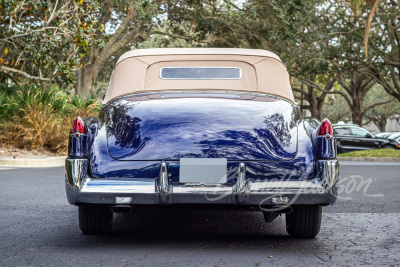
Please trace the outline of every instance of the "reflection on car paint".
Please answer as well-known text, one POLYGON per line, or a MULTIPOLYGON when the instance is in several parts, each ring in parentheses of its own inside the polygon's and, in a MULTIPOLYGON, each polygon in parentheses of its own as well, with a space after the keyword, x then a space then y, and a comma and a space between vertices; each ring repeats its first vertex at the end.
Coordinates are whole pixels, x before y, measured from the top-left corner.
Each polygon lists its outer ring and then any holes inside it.
POLYGON ((276 101, 267 105, 261 102, 245 101, 238 101, 227 99, 192 99, 172 99, 154 100, 147 102, 130 102, 123 100, 115 102, 109 109, 107 120, 107 128, 108 150, 112 158, 120 160, 177 160, 182 157, 226 158, 230 160, 257 160, 280 161, 289 160, 296 155, 297 143, 297 127, 291 122, 295 111, 291 104, 284 101, 276 101))
MULTIPOLYGON (((187 133, 192 137, 202 137, 189 144, 196 147, 198 153, 175 153, 166 158, 160 158, 167 151, 163 145, 163 141, 158 140, 156 148, 150 141, 157 137, 156 133, 162 135, 161 130, 169 131, 177 144, 185 139, 178 136, 183 133, 184 125, 194 125, 202 120, 195 119, 191 121, 181 119, 172 122, 156 120, 160 125, 140 115, 137 107, 143 103, 133 102, 128 105, 120 100, 102 112, 103 120, 107 115, 107 124, 102 120, 91 150, 91 176, 96 177, 112 177, 153 179, 158 176, 160 160, 163 159, 167 161, 170 178, 174 183, 179 182, 179 157, 220 157, 234 155, 228 162, 228 183, 235 183, 236 177, 238 162, 245 160, 247 177, 252 180, 263 179, 274 179, 278 178, 298 180, 313 177, 314 173, 313 161, 315 157, 309 132, 315 127, 301 121, 290 105, 285 106, 283 101, 275 101, 276 107, 281 110, 286 106, 289 112, 280 114, 273 111, 269 114, 257 115, 258 122, 245 122, 259 127, 243 127, 240 118, 229 117, 246 130, 224 129, 224 127, 229 127, 229 123, 215 128, 224 130, 217 132, 207 131, 202 135, 195 131, 187 133), (148 160, 120 160, 110 157, 108 153, 114 150, 121 157, 128 158, 139 154, 149 146, 158 156, 148 160), (287 119, 297 118, 297 124, 285 124, 285 115, 287 119), (246 161, 248 159, 260 159, 260 155, 269 158, 256 161, 246 161), (143 131, 142 129, 152 126, 151 131, 143 131), (289 159, 284 161, 282 157, 277 155, 283 155, 289 159), (178 126, 182 127, 176 131, 171 131, 178 126)), ((168 114, 156 110, 152 116, 160 116, 165 118, 168 114)), ((221 116, 210 116, 222 122, 221 116)), ((184 117, 194 113, 191 109, 184 117)), ((236 105, 236 109, 240 107, 246 107, 243 105, 236 105)))

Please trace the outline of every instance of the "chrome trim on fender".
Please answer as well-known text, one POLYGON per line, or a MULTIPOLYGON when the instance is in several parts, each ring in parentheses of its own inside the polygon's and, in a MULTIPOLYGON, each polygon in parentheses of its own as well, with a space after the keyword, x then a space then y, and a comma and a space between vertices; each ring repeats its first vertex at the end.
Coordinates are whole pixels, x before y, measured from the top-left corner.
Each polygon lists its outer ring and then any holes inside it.
POLYGON ((318 160, 316 163, 316 177, 320 178, 321 184, 325 189, 328 188, 334 188, 338 180, 339 176, 339 161, 337 160, 318 160))
POLYGON ((68 182, 70 186, 74 186, 80 188, 85 181, 87 177, 87 172, 89 163, 89 159, 68 159, 67 157, 66 162, 66 175, 68 182))

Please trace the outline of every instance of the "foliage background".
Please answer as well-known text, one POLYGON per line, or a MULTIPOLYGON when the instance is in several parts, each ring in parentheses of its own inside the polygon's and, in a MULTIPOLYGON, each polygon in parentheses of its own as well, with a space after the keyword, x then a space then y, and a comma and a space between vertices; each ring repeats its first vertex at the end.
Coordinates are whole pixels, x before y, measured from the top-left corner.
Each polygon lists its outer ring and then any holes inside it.
POLYGON ((116 0, 95 1, 87 0, 0 0, 0 143, 5 146, 50 150, 62 153, 66 147, 66 135, 73 119, 77 116, 97 115, 100 105, 100 99, 106 91, 110 75, 119 56, 128 50, 158 47, 236 47, 266 49, 277 53, 286 65, 291 76, 291 84, 302 113, 320 119, 327 116, 332 122, 345 121, 362 125, 372 122, 384 132, 388 119, 400 116, 400 9, 399 0, 290 0, 286 1, 270 0, 237 1, 221 0, 186 0, 182 1, 116 0))

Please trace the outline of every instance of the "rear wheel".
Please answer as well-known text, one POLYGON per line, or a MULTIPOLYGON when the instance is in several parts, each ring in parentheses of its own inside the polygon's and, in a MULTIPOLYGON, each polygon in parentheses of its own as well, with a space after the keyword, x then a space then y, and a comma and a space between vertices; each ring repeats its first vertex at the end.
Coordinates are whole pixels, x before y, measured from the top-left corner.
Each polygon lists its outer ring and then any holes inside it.
POLYGON ((297 238, 313 238, 318 235, 320 229, 322 214, 322 207, 318 205, 296 205, 292 206, 293 210, 290 214, 286 214, 286 229, 290 236, 297 238))
POLYGON ((86 204, 79 206, 78 210, 79 216, 79 227, 81 231, 85 234, 92 235, 98 235, 105 234, 111 232, 112 228, 113 213, 111 211, 110 207, 103 205, 86 204))

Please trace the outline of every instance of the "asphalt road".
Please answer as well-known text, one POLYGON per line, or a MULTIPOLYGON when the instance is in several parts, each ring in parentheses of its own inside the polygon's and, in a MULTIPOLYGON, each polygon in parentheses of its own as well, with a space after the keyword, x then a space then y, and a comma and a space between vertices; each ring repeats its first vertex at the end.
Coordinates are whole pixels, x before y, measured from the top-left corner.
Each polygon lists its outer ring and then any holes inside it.
POLYGON ((191 265, 204 266, 261 266, 272 265, 295 266, 336 265, 351 266, 364 264, 399 266, 400 253, 400 163, 383 164, 379 163, 348 163, 341 164, 341 193, 335 206, 324 208, 324 212, 321 231, 317 238, 310 240, 292 240, 285 232, 284 218, 280 217, 270 224, 264 223, 261 212, 216 210, 212 211, 201 209, 142 208, 132 217, 121 215, 115 216, 115 229, 112 234, 105 236, 86 236, 80 233, 78 226, 77 208, 69 205, 65 197, 63 168, 13 169, 0 168, 0 266, 130 266, 134 265, 147 266, 191 265))

